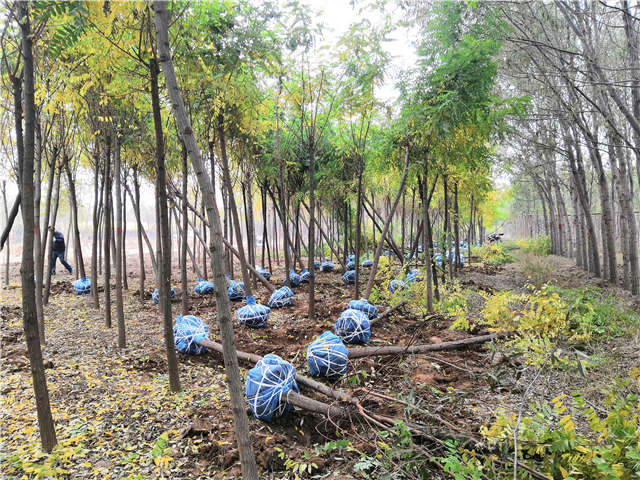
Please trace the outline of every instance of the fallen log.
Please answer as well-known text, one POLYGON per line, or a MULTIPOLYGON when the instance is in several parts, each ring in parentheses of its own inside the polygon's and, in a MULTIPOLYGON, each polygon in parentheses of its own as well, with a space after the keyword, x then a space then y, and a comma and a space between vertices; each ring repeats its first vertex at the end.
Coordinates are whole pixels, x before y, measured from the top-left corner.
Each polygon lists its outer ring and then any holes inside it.
MULTIPOLYGON (((331 388, 324 384, 306 376, 296 373, 296 381, 298 384, 319 392, 333 399, 357 405, 359 404, 358 400, 345 392, 342 392, 331 388)), ((255 363, 259 362, 263 358, 259 355, 236 350, 238 359, 255 363)), ((199 345, 222 354, 222 344, 206 339, 198 340, 199 345)))
POLYGON ((468 346, 480 344, 506 336, 506 334, 500 333, 493 333, 495 334, 484 335, 453 341, 432 344, 401 346, 397 345, 391 346, 367 347, 362 347, 349 349, 349 359, 360 358, 370 356, 378 356, 404 354, 417 354, 436 351, 446 351, 462 349, 468 346))
POLYGON ((323 414, 329 418, 345 418, 349 416, 349 411, 343 407, 334 404, 330 405, 310 398, 290 390, 286 394, 285 402, 311 412, 323 414))
POLYGON ((407 301, 401 301, 401 302, 389 308, 379 316, 375 318, 370 320, 370 325, 372 326, 379 323, 380 322, 385 319, 392 313, 407 304, 407 301))

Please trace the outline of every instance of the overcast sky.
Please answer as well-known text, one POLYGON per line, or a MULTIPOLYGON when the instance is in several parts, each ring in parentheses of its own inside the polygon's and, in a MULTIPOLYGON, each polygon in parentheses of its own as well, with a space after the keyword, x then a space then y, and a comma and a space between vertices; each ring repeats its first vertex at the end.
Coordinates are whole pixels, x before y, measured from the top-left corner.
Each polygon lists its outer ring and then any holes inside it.
MULTIPOLYGON (((314 11, 318 12, 318 21, 327 26, 323 44, 331 44, 338 40, 347 30, 350 24, 360 21, 363 17, 375 24, 381 23, 382 15, 376 10, 361 11, 358 7, 353 8, 348 0, 306 0, 311 6, 314 11)), ((392 102, 397 98, 398 92, 394 86, 399 71, 407 70, 417 61, 416 46, 412 40, 410 30, 400 27, 390 35, 393 40, 384 44, 385 50, 391 55, 391 59, 384 86, 375 92, 381 101, 392 102)), ((394 20, 396 26, 402 13, 399 9, 393 7, 393 2, 388 2, 388 8, 394 20)))

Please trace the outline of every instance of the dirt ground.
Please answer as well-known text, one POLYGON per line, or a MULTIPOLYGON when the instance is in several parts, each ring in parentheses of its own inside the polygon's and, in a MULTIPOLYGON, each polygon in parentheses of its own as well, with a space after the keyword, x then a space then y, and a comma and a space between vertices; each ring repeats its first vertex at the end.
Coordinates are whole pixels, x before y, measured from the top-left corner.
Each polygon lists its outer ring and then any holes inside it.
MULTIPOLYGON (((127 347, 118 349, 116 328, 105 328, 103 307, 95 309, 89 296, 75 296, 70 282, 74 279, 65 273, 54 276, 51 300, 45 308, 47 343, 43 350, 50 396, 60 449, 49 466, 62 478, 240 478, 240 473, 221 355, 212 352, 198 357, 179 354, 182 393, 169 393, 161 320, 147 290, 142 302, 137 294, 136 266, 130 257, 129 290, 124 293, 127 347)), ((480 347, 428 355, 376 357, 351 360, 347 376, 331 386, 357 395, 368 409, 392 418, 408 414, 412 420, 464 434, 474 439, 480 427, 500 411, 526 410, 532 397, 550 399, 568 387, 592 392, 595 403, 599 401, 599 390, 612 375, 640 362, 638 339, 623 338, 605 347, 608 359, 583 378, 573 372, 552 372, 530 385, 534 371, 510 361, 500 361, 489 348, 480 347), (366 393, 368 389, 389 398, 366 393)), ((250 423, 258 465, 263 478, 295 478, 292 464, 316 464, 308 478, 356 478, 352 466, 362 454, 375 451, 378 429, 355 416, 338 424, 318 415, 295 411, 268 424, 251 418, 250 423), (351 448, 325 454, 324 444, 344 438, 351 441, 351 448)), ((47 466, 40 451, 31 379, 22 330, 18 265, 14 265, 11 286, 0 291, 1 360, 0 451, 4 478, 20 478, 25 467, 47 466)), ((338 273, 318 273, 315 321, 307 318, 307 284, 295 289, 294 306, 272 311, 266 330, 250 330, 236 323, 237 349, 258 354, 276 353, 306 374, 305 349, 314 337, 331 328, 353 294, 353 287, 344 287, 338 273)), ((439 316, 421 318, 403 307, 373 329, 370 345, 419 344, 461 339, 472 334, 448 329, 452 321, 439 316)), ((463 284, 483 290, 520 289, 528 282, 516 263, 494 269, 473 265, 459 275, 463 284)), ((211 340, 219 340, 213 297, 199 297, 191 290, 197 281, 190 271, 190 314, 199 316, 211 328, 211 340)), ((564 286, 583 285, 590 280, 568 260, 554 257, 556 282, 564 286)), ((266 305, 270 294, 259 284, 255 298, 266 305)), ((283 269, 275 269, 272 279, 276 286, 282 283, 283 269)), ((315 393, 302 390, 308 396, 327 401, 315 393)), ((178 314, 181 304, 175 302, 172 313, 178 314)), ((254 365, 242 364, 243 374, 254 365)), ((234 311, 245 303, 232 302, 234 311)), ((176 267, 173 279, 180 278, 176 267)))

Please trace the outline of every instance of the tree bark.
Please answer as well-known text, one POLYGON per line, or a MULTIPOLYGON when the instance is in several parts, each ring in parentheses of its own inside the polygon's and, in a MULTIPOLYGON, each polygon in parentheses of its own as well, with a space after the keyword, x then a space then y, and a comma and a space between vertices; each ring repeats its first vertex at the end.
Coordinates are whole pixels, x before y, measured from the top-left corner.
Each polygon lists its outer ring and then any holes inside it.
MULTIPOLYGON (((47 305, 49 301, 51 284, 52 242, 48 240, 46 253, 47 259, 47 268, 44 273, 46 282, 44 291, 43 304, 47 305)), ((55 194, 53 202, 53 211, 51 217, 51 225, 55 225, 57 217, 59 202, 61 172, 59 171, 55 181, 55 194)))
MULTIPOLYGON (((315 147, 310 150, 309 165, 309 215, 308 238, 308 270, 310 275, 309 282, 309 293, 308 316, 309 320, 314 320, 315 316, 315 279, 316 271, 314 266, 315 254, 315 220, 316 222, 315 212, 315 147)), ((311 138, 312 145, 315 140, 311 138)))
MULTIPOLYGON (((158 85, 158 75, 159 71, 156 58, 152 57, 149 65, 153 116, 156 145, 156 176, 155 181, 160 231, 160 254, 158 260, 159 288, 159 302, 163 319, 165 347, 167 358, 170 387, 171 391, 176 392, 181 390, 174 340, 170 293, 171 283, 171 247, 167 201, 165 159, 165 147, 162 126, 162 121, 158 85)), ((158 34, 158 48, 160 49, 161 40, 158 34)), ((166 20, 166 4, 162 4, 165 14, 166 20)), ((162 3, 158 1, 155 6, 162 3)))
MULTIPOLYGON (((215 285, 225 285, 225 280, 222 262, 223 247, 219 216, 210 181, 204 167, 200 150, 196 141, 178 85, 171 57, 168 33, 167 8, 166 2, 155 1, 154 5, 157 42, 160 59, 177 124, 188 151, 202 191, 211 229, 211 263, 215 285)), ((244 406, 244 393, 234 343, 234 337, 229 300, 225 290, 217 287, 216 292, 218 319, 223 346, 223 353, 230 393, 236 436, 244 480, 257 480, 258 476, 256 463, 251 442, 248 422, 244 406)))
MULTIPOLYGON (((10 241, 7 241, 6 259, 4 281, 5 287, 9 287, 10 277, 9 279, 10 256, 10 241)), ((5 217, 6 221, 5 228, 9 223, 9 214, 7 201, 6 194, 6 180, 2 180, 2 192, 4 208, 5 217)))
POLYGON ((118 333, 118 348, 126 348, 126 333, 123 302, 123 295, 122 291, 123 285, 122 258, 124 254, 122 238, 122 199, 121 176, 121 147, 117 131, 114 131, 113 142, 115 148, 114 155, 115 199, 116 197, 115 215, 116 253, 115 257, 116 277, 115 281, 116 305, 116 318, 118 333))
MULTIPOLYGON (((188 177, 188 158, 186 148, 183 141, 181 144, 182 172, 182 232, 181 253, 180 258, 182 293, 182 315, 187 315, 189 310, 189 301, 187 277, 187 263, 188 231, 188 218, 187 199, 188 177)), ((176 225, 178 225, 178 221, 176 217, 176 225)))
POLYGON ((31 369, 42 447, 45 452, 51 452, 57 442, 50 405, 47 384, 44 369, 36 315, 33 251, 34 241, 34 192, 33 177, 35 124, 36 120, 34 90, 34 61, 32 51, 32 36, 29 17, 29 3, 19 1, 16 5, 22 39, 22 44, 24 91, 24 137, 22 137, 22 123, 16 125, 16 143, 20 146, 18 151, 23 150, 23 158, 18 157, 20 174, 21 197, 23 204, 22 212, 23 226, 23 245, 21 269, 23 324, 25 337, 31 369))
POLYGON ((71 203, 70 207, 73 213, 73 228, 75 247, 76 253, 77 251, 78 261, 76 267, 80 274, 80 278, 86 278, 86 275, 82 250, 77 213, 77 201, 75 184, 69 164, 69 160, 66 158, 65 165, 65 170, 69 187, 70 203, 71 203))
POLYGON ((105 325, 108 329, 112 327, 111 296, 111 288, 110 284, 111 274, 111 251, 110 247, 111 227, 111 155, 112 143, 111 134, 110 132, 105 135, 105 144, 104 187, 103 197, 104 213, 103 243, 104 275, 103 279, 104 283, 105 321, 105 325))

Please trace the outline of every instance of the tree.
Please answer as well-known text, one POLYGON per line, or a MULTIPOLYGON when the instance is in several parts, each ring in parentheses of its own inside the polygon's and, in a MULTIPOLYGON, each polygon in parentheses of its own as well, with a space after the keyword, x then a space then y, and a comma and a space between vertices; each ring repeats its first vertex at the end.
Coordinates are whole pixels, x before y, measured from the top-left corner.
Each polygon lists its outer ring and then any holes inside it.
POLYGON ((225 289, 219 287, 225 284, 223 265, 223 246, 219 215, 212 189, 212 184, 205 170, 201 152, 195 138, 177 81, 171 55, 168 32, 167 2, 153 2, 158 54, 179 131, 185 144, 202 191, 210 227, 210 239, 211 268, 214 274, 214 284, 219 286, 216 290, 216 299, 218 310, 218 320, 223 346, 223 354, 230 393, 237 442, 244 480, 258 479, 256 464, 250 437, 247 418, 244 409, 244 398, 236 351, 228 296, 225 289))

